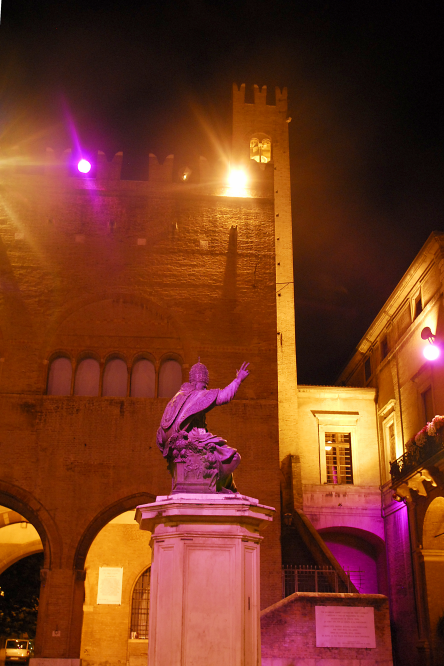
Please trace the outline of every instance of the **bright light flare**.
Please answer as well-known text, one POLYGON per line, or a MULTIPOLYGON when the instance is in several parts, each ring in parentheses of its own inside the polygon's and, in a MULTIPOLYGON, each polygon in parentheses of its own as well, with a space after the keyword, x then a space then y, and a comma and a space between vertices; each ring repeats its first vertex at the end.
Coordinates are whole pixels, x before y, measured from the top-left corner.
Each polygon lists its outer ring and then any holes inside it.
POLYGON ((77 167, 79 172, 86 174, 90 172, 91 168, 91 163, 87 160, 83 158, 78 162, 78 163, 77 167))
POLYGON ((423 354, 426 359, 430 361, 433 361, 437 359, 440 355, 440 349, 436 345, 430 344, 423 348, 423 354))
POLYGON ((229 187, 235 190, 241 190, 245 188, 247 183, 247 177, 244 171, 240 169, 231 169, 228 180, 229 187))

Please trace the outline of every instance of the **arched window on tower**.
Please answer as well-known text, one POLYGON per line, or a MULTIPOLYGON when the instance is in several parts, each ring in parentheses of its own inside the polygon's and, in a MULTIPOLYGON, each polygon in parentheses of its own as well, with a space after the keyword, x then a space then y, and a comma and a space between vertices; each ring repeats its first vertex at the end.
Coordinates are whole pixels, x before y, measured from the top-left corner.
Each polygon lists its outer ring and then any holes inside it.
POLYGON ((148 639, 149 602, 150 600, 150 568, 147 568, 141 575, 137 581, 133 591, 131 611, 130 638, 143 639, 148 639))
POLYGON ((270 139, 266 138, 261 139, 255 138, 250 139, 250 159, 254 160, 260 163, 268 163, 271 159, 271 143, 270 139))
POLYGON ((128 370, 126 362, 119 358, 112 358, 106 363, 103 377, 102 396, 109 397, 127 397, 128 370))
POLYGON ((72 367, 71 360, 66 357, 56 357, 51 363, 49 369, 47 385, 47 395, 64 396, 69 396, 71 393, 72 367))
POLYGON ((171 359, 163 362, 160 368, 159 377, 159 386, 158 397, 165 397, 169 398, 174 396, 179 390, 182 383, 182 369, 180 364, 176 361, 171 359))
POLYGON ((142 358, 137 361, 133 366, 131 374, 131 388, 130 393, 131 397, 154 398, 155 396, 155 371, 154 364, 149 360, 142 358))
POLYGON ((75 377, 74 395, 79 396, 98 396, 99 392, 100 374, 100 366, 97 360, 90 358, 84 358, 78 365, 75 377))

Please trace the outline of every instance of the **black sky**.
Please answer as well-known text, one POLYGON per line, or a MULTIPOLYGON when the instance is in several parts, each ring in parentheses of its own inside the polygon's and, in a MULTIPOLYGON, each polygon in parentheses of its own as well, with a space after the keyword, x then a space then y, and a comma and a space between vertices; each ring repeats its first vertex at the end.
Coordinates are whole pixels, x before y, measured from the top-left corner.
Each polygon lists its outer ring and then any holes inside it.
POLYGON ((333 383, 364 332, 432 230, 442 229, 444 158, 442 84, 444 31, 440 3, 281 1, 210 2, 203 0, 164 1, 3 0, 0 30, 0 150, 16 145, 29 152, 49 146, 61 151, 72 144, 66 126, 66 108, 71 111, 83 144, 111 155, 123 149, 127 177, 143 176, 149 151, 161 156, 188 150, 211 157, 214 150, 199 122, 202 117, 223 144, 229 131, 231 82, 289 87, 295 265, 296 321, 299 383, 333 383))

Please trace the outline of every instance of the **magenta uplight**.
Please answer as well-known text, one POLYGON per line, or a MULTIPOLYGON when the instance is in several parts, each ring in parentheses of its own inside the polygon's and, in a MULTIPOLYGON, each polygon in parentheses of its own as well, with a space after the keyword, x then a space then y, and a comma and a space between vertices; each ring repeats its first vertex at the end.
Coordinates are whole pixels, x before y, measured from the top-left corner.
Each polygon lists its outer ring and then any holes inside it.
POLYGON ((78 163, 77 167, 79 172, 86 174, 91 170, 91 163, 87 160, 83 158, 82 157, 78 163))
POLYGON ((436 345, 430 344, 423 348, 423 354, 426 359, 430 361, 433 361, 437 359, 440 355, 440 349, 436 345))

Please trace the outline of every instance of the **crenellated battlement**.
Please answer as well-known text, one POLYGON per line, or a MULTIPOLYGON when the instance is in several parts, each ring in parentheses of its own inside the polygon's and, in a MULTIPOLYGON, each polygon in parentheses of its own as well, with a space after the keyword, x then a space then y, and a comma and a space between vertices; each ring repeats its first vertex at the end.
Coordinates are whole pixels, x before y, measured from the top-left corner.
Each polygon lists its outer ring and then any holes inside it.
MULTIPOLYGON (((230 196, 228 184, 229 164, 227 160, 209 160, 203 156, 176 156, 172 154, 161 160, 154 153, 149 153, 144 178, 139 180, 122 178, 122 169, 124 161, 124 152, 118 152, 109 160, 104 152, 99 150, 96 154, 88 153, 88 159, 92 166, 91 171, 84 175, 77 170, 77 157, 71 148, 57 154, 53 148, 47 148, 42 154, 30 156, 17 150, 0 154, 0 184, 27 181, 30 185, 41 182, 42 186, 79 190, 114 191, 137 192, 142 193, 151 191, 203 195, 216 195, 230 196)), ((248 166, 248 197, 271 197, 273 175, 271 165, 265 168, 252 161, 248 166)))
MULTIPOLYGON (((286 112, 287 108, 287 88, 283 86, 282 90, 276 86, 275 89, 275 104, 267 105, 267 85, 260 87, 254 83, 253 87, 254 97, 254 104, 260 106, 277 107, 278 110, 286 112)), ((245 102, 245 95, 246 87, 244 83, 239 86, 235 83, 233 83, 233 87, 232 96, 234 105, 242 105, 249 104, 245 102)))

